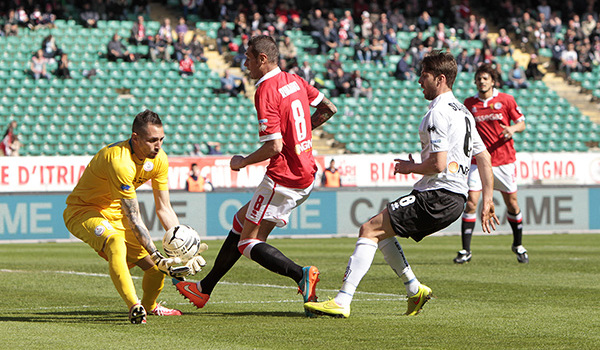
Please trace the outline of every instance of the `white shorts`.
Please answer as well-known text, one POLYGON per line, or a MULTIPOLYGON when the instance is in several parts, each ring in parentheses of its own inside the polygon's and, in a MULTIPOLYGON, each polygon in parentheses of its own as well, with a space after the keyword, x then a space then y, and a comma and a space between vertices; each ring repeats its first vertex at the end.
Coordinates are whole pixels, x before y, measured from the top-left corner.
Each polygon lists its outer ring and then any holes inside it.
MULTIPOLYGON (((494 177, 494 190, 506 193, 513 193, 517 192, 516 173, 516 163, 511 163, 492 168, 494 177)), ((468 183, 469 187, 469 191, 482 191, 482 185, 477 166, 478 165, 472 164, 470 169, 468 183)))
POLYGON ((257 188, 249 204, 245 219, 258 225, 263 220, 275 222, 277 227, 284 227, 287 223, 292 210, 304 202, 309 196, 314 186, 314 182, 309 187, 302 189, 298 189, 288 188, 277 184, 266 175, 257 188))

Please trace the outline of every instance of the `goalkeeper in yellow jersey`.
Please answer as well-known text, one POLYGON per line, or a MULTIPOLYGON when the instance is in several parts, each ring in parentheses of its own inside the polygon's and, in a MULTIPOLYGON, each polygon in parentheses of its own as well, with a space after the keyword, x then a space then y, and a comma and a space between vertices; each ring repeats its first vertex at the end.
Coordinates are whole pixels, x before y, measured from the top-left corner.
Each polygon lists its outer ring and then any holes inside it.
POLYGON ((67 207, 63 215, 66 226, 71 233, 89 245, 108 261, 110 276, 117 290, 129 308, 129 318, 132 323, 146 323, 147 312, 156 315, 181 315, 180 310, 170 309, 155 303, 164 285, 165 274, 178 278, 195 273, 200 269, 198 263, 200 256, 194 257, 186 265, 176 266, 182 262, 177 258, 166 258, 157 250, 141 217, 135 189, 151 179, 157 215, 165 231, 180 223, 170 203, 168 187, 168 162, 167 155, 161 148, 165 136, 161 119, 156 113, 147 110, 137 115, 133 121, 131 137, 127 140, 111 144, 103 148, 93 157, 73 191, 66 200, 67 207), (144 296, 139 301, 129 270, 135 264, 144 271, 142 286, 144 296))

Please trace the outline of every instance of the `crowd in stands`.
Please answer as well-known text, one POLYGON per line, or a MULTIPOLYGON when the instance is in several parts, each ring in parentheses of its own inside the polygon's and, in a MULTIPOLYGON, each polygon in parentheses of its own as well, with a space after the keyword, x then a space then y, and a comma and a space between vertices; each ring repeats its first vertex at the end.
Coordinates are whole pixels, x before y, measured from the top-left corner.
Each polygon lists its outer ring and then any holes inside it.
MULTIPOLYGON (((323 2, 293 3, 289 1, 220 1, 212 2, 192 0, 181 1, 181 15, 174 27, 166 17, 156 33, 147 33, 143 17, 149 13, 148 0, 108 1, 95 0, 90 2, 66 2, 78 10, 78 20, 84 27, 95 28, 99 20, 137 18, 127 42, 131 45, 145 45, 149 48, 146 55, 130 52, 116 33, 107 45, 106 56, 109 60, 135 61, 141 58, 179 62, 181 76, 194 75, 194 62, 205 62, 203 38, 186 36, 192 29, 187 22, 188 16, 194 15, 198 18, 222 21, 216 33, 216 49, 220 54, 231 56, 233 65, 244 70, 245 52, 249 38, 258 34, 269 34, 277 40, 282 54, 280 65, 282 69, 298 73, 303 70, 313 84, 323 83, 307 72, 307 62, 298 62, 298 49, 290 38, 284 34, 289 30, 301 30, 310 34, 316 44, 311 53, 334 56, 344 49, 352 49, 355 62, 387 66, 391 55, 400 55, 393 75, 399 80, 414 80, 421 68, 417 65, 427 53, 434 49, 449 49, 460 53, 456 56, 460 71, 473 72, 480 63, 496 63, 496 57, 511 55, 516 47, 533 54, 527 67, 514 66, 509 71, 501 72, 509 87, 524 88, 528 86, 527 80, 539 79, 544 75, 538 68, 540 54, 549 52, 555 69, 565 73, 590 71, 600 63, 600 24, 595 0, 588 0, 560 2, 556 0, 525 1, 503 0, 473 10, 468 0, 440 0, 399 2, 394 0, 366 1, 338 0, 329 5, 346 10, 334 11, 323 2), (408 45, 403 45, 396 35, 400 32, 412 32, 414 36, 408 45), (461 40, 480 40, 481 48, 469 49, 461 47, 461 40), (492 18, 499 34, 493 42, 490 38, 487 18, 492 18)), ((19 29, 25 27, 52 26, 56 18, 64 18, 66 14, 65 3, 48 0, 0 4, 4 20, 1 35, 18 35, 19 29)), ((42 55, 48 61, 44 64, 36 51, 31 61, 31 72, 37 79, 50 77, 47 67, 54 60, 57 64, 56 75, 68 78, 68 57, 63 55, 52 36, 42 46, 42 55)), ((356 72, 345 71, 343 67, 328 67, 326 78, 334 83, 336 95, 369 95, 368 81, 359 76, 359 87, 355 81, 356 72)))

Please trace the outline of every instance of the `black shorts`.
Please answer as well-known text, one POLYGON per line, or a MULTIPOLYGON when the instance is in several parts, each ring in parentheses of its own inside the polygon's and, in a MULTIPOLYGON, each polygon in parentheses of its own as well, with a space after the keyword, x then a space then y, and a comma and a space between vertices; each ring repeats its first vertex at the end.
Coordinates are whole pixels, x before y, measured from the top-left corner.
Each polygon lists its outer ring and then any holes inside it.
POLYGON ((390 217, 391 224, 395 234, 401 237, 409 237, 418 242, 428 235, 432 234, 447 227, 459 218, 462 214, 464 210, 466 202, 465 196, 442 189, 421 192, 414 190, 408 195, 399 198, 392 202, 388 203, 387 207, 390 217))

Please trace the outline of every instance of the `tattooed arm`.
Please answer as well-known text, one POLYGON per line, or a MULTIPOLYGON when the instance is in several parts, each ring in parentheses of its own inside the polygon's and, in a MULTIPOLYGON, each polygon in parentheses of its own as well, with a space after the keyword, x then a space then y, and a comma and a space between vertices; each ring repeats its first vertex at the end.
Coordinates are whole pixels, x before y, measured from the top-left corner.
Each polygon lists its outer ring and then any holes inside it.
POLYGON ((331 118, 337 111, 336 107, 328 98, 324 97, 322 101, 316 106, 316 111, 312 114, 311 119, 311 125, 313 130, 317 128, 331 118))
POLYGON ((123 209, 125 215, 129 220, 132 229, 136 237, 139 242, 146 250, 151 256, 157 249, 152 240, 150 236, 149 231, 146 226, 143 222, 141 217, 139 208, 139 204, 136 198, 121 198, 121 205, 123 209))

